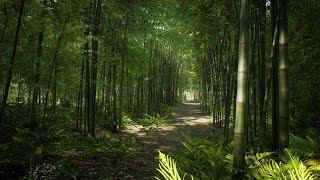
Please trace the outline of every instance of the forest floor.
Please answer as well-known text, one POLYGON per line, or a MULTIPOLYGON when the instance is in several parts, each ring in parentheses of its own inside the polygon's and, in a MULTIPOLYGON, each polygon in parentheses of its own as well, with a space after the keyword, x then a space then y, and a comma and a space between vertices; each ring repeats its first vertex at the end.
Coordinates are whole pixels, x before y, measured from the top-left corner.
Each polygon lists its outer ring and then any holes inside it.
POLYGON ((72 157, 72 163, 78 172, 78 179, 139 179, 150 179, 155 176, 158 165, 158 161, 156 158, 158 155, 158 150, 169 155, 183 147, 181 143, 184 139, 182 132, 196 138, 208 138, 212 131, 212 118, 201 113, 199 103, 187 103, 185 104, 178 105, 173 108, 172 122, 164 124, 160 126, 155 130, 151 131, 147 131, 139 125, 133 125, 127 126, 123 133, 127 137, 134 138, 137 143, 138 149, 136 152, 127 154, 119 159, 111 155, 109 157, 96 155, 79 155, 72 157))

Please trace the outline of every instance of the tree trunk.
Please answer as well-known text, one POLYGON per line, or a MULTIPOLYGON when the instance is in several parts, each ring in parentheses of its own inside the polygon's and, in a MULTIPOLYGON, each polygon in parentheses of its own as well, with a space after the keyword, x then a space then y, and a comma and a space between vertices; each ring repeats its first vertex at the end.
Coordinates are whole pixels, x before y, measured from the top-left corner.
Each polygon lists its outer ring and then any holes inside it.
MULTIPOLYGON (((250 10, 250 0, 241 0, 240 26, 239 49, 238 72, 237 95, 236 116, 234 138, 234 146, 233 159, 234 167, 237 168, 244 169, 245 165, 246 140, 247 120, 247 107, 248 101, 247 103, 248 89, 248 73, 249 51, 249 42, 250 38, 249 33, 249 26, 250 20, 249 22, 250 10)), ((236 176, 237 179, 244 179, 244 174, 239 172, 236 176)))
MULTIPOLYGON (((76 126, 78 130, 82 130, 82 121, 83 105, 83 90, 84 74, 85 63, 85 59, 84 57, 82 64, 80 72, 80 82, 78 94, 77 109, 78 107, 77 116, 77 126, 76 126)), ((85 53, 87 52, 84 52, 84 56, 85 58, 85 53)), ((85 48, 84 51, 87 51, 85 48)))
POLYGON ((53 83, 52 92, 52 111, 54 115, 56 112, 57 96, 57 87, 58 79, 59 63, 59 58, 56 58, 54 67, 53 83))
POLYGON ((4 36, 6 32, 9 20, 9 18, 8 13, 6 8, 5 10, 5 14, 6 18, 4 23, 4 27, 2 31, 0 41, 0 43, 1 45, 4 38, 4 36))
POLYGON ((278 133, 279 129, 279 92, 278 75, 279 61, 278 63, 279 43, 279 38, 278 27, 277 16, 278 18, 277 9, 278 9, 277 4, 277 0, 272 0, 271 3, 271 29, 273 41, 271 57, 272 65, 272 150, 274 151, 279 148, 279 143, 278 141, 279 137, 278 133))
POLYGON ((44 31, 42 31, 39 33, 38 40, 37 56, 36 65, 36 71, 34 77, 34 84, 32 100, 31 116, 30 125, 30 129, 33 130, 37 127, 37 107, 38 95, 40 88, 40 59, 42 55, 43 49, 43 45, 44 31))
POLYGON ((51 67, 49 78, 48 82, 47 87, 46 93, 44 101, 44 118, 46 115, 47 108, 48 102, 49 93, 53 72, 57 73, 56 72, 57 64, 56 60, 57 61, 58 54, 61 44, 63 37, 64 32, 67 24, 68 23, 68 19, 66 19, 61 32, 59 36, 56 48, 54 54, 53 61, 51 67))
MULTIPOLYGON (((85 90, 85 108, 84 113, 85 111, 84 117, 85 115, 84 122, 84 131, 88 130, 87 129, 87 125, 90 119, 90 115, 89 104, 91 103, 90 90, 91 92, 90 83, 90 70, 89 53, 89 41, 90 40, 86 39, 86 44, 85 42, 84 48, 84 52, 85 70, 85 90)), ((88 27, 85 32, 85 38, 86 38, 88 37, 90 32, 88 27)))
POLYGON ((129 12, 127 12, 126 17, 125 27, 124 32, 123 42, 122 46, 121 59, 121 68, 120 85, 119 103, 119 131, 123 130, 122 129, 122 120, 123 104, 123 100, 124 82, 124 76, 125 70, 124 63, 125 59, 127 56, 127 38, 128 24, 129 12))
POLYGON ((255 6, 251 14, 255 17, 255 20, 251 22, 255 23, 253 24, 251 29, 252 35, 251 34, 252 39, 251 43, 251 59, 250 68, 251 80, 252 84, 251 86, 253 106, 252 108, 253 112, 253 118, 252 116, 253 122, 253 126, 250 133, 249 131, 249 134, 250 140, 253 140, 253 137, 257 137, 256 128, 257 130, 257 113, 256 92, 257 83, 255 83, 256 81, 256 65, 255 61, 256 49, 256 42, 258 33, 257 30, 257 26, 255 22, 257 22, 257 17, 255 9, 255 6))
POLYGON ((289 147, 289 132, 288 128, 289 124, 288 125, 289 117, 289 79, 288 68, 289 64, 288 55, 288 30, 287 23, 288 25, 287 12, 287 0, 278 0, 279 25, 279 149, 282 150, 289 147))
POLYGON ((262 151, 265 147, 266 143, 266 119, 265 117, 266 115, 264 111, 264 107, 265 101, 264 103, 265 97, 265 90, 266 92, 265 85, 265 36, 266 16, 266 0, 262 0, 260 3, 260 29, 259 33, 260 45, 260 55, 259 74, 259 93, 260 121, 260 137, 261 141, 260 147, 262 151))
POLYGON ((116 69, 116 64, 113 64, 113 75, 112 82, 113 80, 112 84, 113 83, 112 87, 113 95, 113 125, 112 123, 113 132, 116 133, 117 131, 117 113, 116 109, 117 111, 116 105, 117 105, 116 101, 117 103, 116 87, 116 74, 117 76, 116 69))
POLYGON ((14 40, 12 53, 10 61, 6 84, 5 88, 5 92, 3 96, 0 113, 0 128, 4 117, 4 113, 9 93, 10 86, 13 72, 14 64, 16 53, 18 42, 20 29, 24 8, 25 0, 21 0, 19 14, 14 40))
POLYGON ((101 0, 95 0, 94 7, 94 14, 93 25, 94 25, 92 33, 93 38, 92 43, 92 53, 91 74, 91 84, 90 88, 91 88, 90 92, 89 111, 89 116, 90 118, 88 122, 88 130, 90 134, 94 137, 95 137, 95 121, 96 117, 97 101, 96 97, 97 85, 97 66, 98 58, 97 54, 98 48, 98 40, 97 40, 99 32, 98 31, 99 26, 101 5, 101 0))

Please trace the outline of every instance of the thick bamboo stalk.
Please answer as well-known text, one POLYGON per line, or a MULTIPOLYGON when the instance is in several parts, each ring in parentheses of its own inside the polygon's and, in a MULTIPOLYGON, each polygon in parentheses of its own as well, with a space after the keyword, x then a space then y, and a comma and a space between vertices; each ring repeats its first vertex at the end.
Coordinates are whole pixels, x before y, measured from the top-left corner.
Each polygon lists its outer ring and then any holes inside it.
MULTIPOLYGON (((247 119, 248 81, 248 73, 249 51, 249 39, 250 41, 249 32, 249 28, 250 20, 249 22, 250 12, 250 0, 241 0, 240 24, 239 45, 238 69, 237 86, 236 116, 234 138, 234 150, 233 155, 234 155, 233 159, 234 167, 237 168, 243 169, 245 166, 246 138, 247 124, 247 119)), ((236 179, 243 179, 243 175, 244 174, 240 173, 236 175, 236 179)))

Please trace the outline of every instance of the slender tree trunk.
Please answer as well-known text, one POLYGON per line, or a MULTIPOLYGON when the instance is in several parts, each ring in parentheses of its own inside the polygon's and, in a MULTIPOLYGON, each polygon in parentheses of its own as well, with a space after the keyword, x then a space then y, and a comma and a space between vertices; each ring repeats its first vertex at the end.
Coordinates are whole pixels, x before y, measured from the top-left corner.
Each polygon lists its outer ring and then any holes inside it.
MULTIPOLYGON (((257 137, 257 131, 256 133, 257 127, 257 110, 256 91, 257 83, 255 83, 256 81, 256 61, 255 63, 256 47, 257 36, 258 34, 257 23, 254 23, 252 26, 251 30, 252 34, 251 58, 250 68, 251 78, 252 86, 251 84, 252 90, 252 94, 253 108, 252 106, 253 112, 253 118, 252 116, 253 122, 253 126, 251 132, 249 132, 251 140, 253 140, 253 137, 257 137)), ((255 17, 255 20, 251 22, 257 22, 257 14, 256 16, 255 6, 254 9, 251 14, 255 17)))
POLYGON ((123 130, 122 129, 122 120, 123 104, 123 100, 124 82, 124 76, 125 70, 124 63, 125 59, 127 56, 127 37, 129 12, 127 12, 126 17, 125 27, 123 40, 121 56, 121 68, 120 85, 119 103, 119 131, 123 130))
POLYGON ((232 99, 232 95, 233 85, 232 80, 231 78, 233 69, 232 66, 233 66, 231 60, 232 62, 232 57, 229 58, 228 67, 228 72, 226 72, 227 77, 226 84, 226 97, 225 114, 225 125, 224 129, 225 133, 225 147, 229 141, 229 132, 230 126, 229 128, 230 120, 230 112, 232 99))
POLYGON ((94 25, 92 33, 93 37, 92 44, 92 53, 91 74, 91 88, 89 96, 90 94, 89 114, 90 120, 89 118, 88 125, 88 129, 90 134, 94 137, 95 137, 95 123, 96 117, 97 101, 96 97, 97 91, 97 66, 98 58, 97 54, 98 48, 98 40, 97 40, 99 32, 98 31, 99 26, 101 5, 101 0, 95 0, 94 7, 94 11, 93 25, 94 25))
POLYGON ((29 117, 29 116, 31 113, 31 105, 32 91, 32 86, 30 83, 28 91, 28 96, 27 109, 27 113, 26 113, 28 117, 29 117))
MULTIPOLYGON (((18 83, 18 91, 16 99, 16 108, 15 119, 16 121, 19 117, 18 118, 20 106, 21 90, 21 83, 22 85, 21 79, 21 75, 20 75, 18 83)), ((29 103, 30 101, 30 97, 31 97, 30 93, 29 94, 28 99, 29 97, 28 104, 28 105, 31 103, 29 103)), ((29 116, 28 112, 29 114, 29 110, 27 110, 27 113, 29 116)), ((31 107, 29 105, 28 107, 31 107)), ((30 91, 28 92, 32 92, 30 91)), ((28 108, 29 109, 31 108, 28 108)))
MULTIPOLYGON (((233 79, 234 88, 233 91, 233 118, 235 121, 236 117, 236 103, 237 85, 237 74, 238 62, 239 46, 237 46, 239 43, 239 38, 235 38, 235 48, 234 65, 234 69, 235 77, 233 79)), ((236 1, 233 1, 233 6, 235 17, 237 21, 237 36, 240 36, 240 20, 238 10, 237 6, 236 1)))
POLYGON ((102 98, 101 103, 100 103, 103 110, 103 123, 104 125, 107 121, 107 98, 106 94, 108 93, 107 87, 106 87, 108 82, 107 77, 108 76, 107 71, 107 61, 106 63, 107 55, 107 49, 108 48, 104 47, 104 54, 103 67, 101 75, 102 89, 102 98))
POLYGON ((288 55, 288 30, 287 23, 288 25, 287 12, 287 0, 278 0, 279 26, 279 149, 281 150, 289 146, 289 113, 289 77, 288 68, 289 64, 288 55))
POLYGON ((149 62, 148 65, 149 63, 148 68, 149 68, 148 77, 149 75, 148 80, 148 93, 147 91, 148 95, 147 102, 146 101, 147 105, 147 114, 151 114, 151 110, 152 98, 152 89, 153 83, 152 70, 152 66, 153 50, 153 39, 151 39, 150 52, 149 62))
POLYGON ((4 23, 4 27, 2 31, 0 41, 0 43, 1 45, 4 38, 4 36, 6 32, 9 20, 9 18, 8 13, 6 8, 5 10, 5 14, 6 18, 4 23))
POLYGON ((53 61, 51 67, 49 78, 48 82, 47 87, 46 93, 44 101, 44 118, 46 115, 47 108, 48 102, 49 93, 52 77, 54 72, 57 65, 56 65, 59 51, 63 37, 64 32, 67 24, 68 23, 68 19, 66 19, 64 24, 62 30, 58 39, 57 45, 54 54, 53 61))
POLYGON ((37 127, 37 107, 38 95, 40 88, 40 59, 42 56, 43 49, 43 45, 44 31, 42 31, 39 33, 38 40, 37 56, 36 65, 36 71, 34 77, 34 84, 32 100, 31 116, 30 125, 30 129, 33 130, 37 127))
POLYGON ((52 93, 52 106, 53 114, 57 113, 56 112, 57 96, 57 85, 58 79, 59 63, 59 58, 56 58, 54 68, 53 82, 52 93))
POLYGON ((279 143, 278 141, 279 137, 278 133, 279 129, 279 93, 278 74, 279 64, 278 60, 279 46, 279 38, 277 16, 278 18, 277 9, 278 9, 277 4, 277 0, 272 0, 271 3, 271 29, 273 41, 271 57, 272 65, 272 150, 275 150, 279 148, 279 143))
MULTIPOLYGON (((246 140, 247 120, 247 103, 248 97, 247 99, 248 93, 248 73, 249 51, 249 42, 250 38, 249 34, 250 26, 249 28, 250 20, 249 22, 250 10, 250 0, 241 0, 240 26, 239 49, 238 71, 237 96, 236 117, 234 137, 234 146, 233 159, 234 167, 244 169, 245 165, 246 140)), ((236 179, 243 179, 244 177, 243 173, 239 173, 236 175, 236 179)))
POLYGON ((112 76, 112 66, 109 62, 108 65, 108 71, 107 82, 106 95, 107 109, 106 107, 107 115, 106 113, 107 119, 107 127, 111 130, 112 130, 111 125, 113 124, 108 120, 110 120, 111 114, 111 96, 112 90, 111 86, 112 76))
POLYGON ((0 115, 0 127, 2 123, 4 118, 4 113, 7 102, 7 98, 8 98, 11 81, 12 77, 14 64, 16 53, 18 42, 20 29, 21 25, 22 17, 23 16, 25 0, 21 0, 19 14, 16 30, 13 46, 12 53, 10 61, 9 69, 8 71, 6 84, 5 88, 5 92, 3 98, 1 106, 0 115))
MULTIPOLYGON (((90 120, 90 115, 89 104, 91 103, 90 90, 91 92, 90 79, 90 70, 89 53, 89 41, 90 40, 86 39, 86 42, 84 46, 84 52, 85 70, 85 77, 86 75, 85 82, 86 82, 85 85, 85 110, 84 127, 85 132, 87 129, 87 125, 90 120)), ((88 37, 89 35, 89 28, 87 28, 85 33, 85 37, 88 37)))
MULTIPOLYGON (((82 130, 82 122, 83 106, 83 87, 84 77, 85 61, 85 59, 87 58, 83 58, 83 60, 80 73, 80 82, 78 94, 78 99, 77 104, 78 108, 77 115, 77 128, 78 130, 82 130)), ((85 53, 87 52, 84 52, 84 57, 85 57, 85 53)), ((84 51, 87 51, 85 48, 84 51)))
POLYGON ((113 92, 113 127, 112 125, 113 129, 113 132, 116 133, 117 131, 117 106, 116 108, 117 102, 116 104, 117 100, 116 87, 116 74, 117 76, 116 69, 116 64, 113 64, 113 80, 112 78, 113 84, 112 90, 113 92))
POLYGON ((140 79, 141 79, 139 75, 137 84, 137 88, 136 99, 137 97, 136 104, 136 113, 137 115, 140 114, 141 102, 140 91, 141 87, 140 89, 141 84, 140 79))
POLYGON ((260 38, 260 58, 259 77, 260 75, 259 82, 259 93, 260 121, 260 135, 261 141, 260 147, 262 151, 265 147, 266 143, 266 120, 265 116, 266 116, 265 112, 262 110, 264 110, 265 90, 266 92, 265 83, 265 36, 266 16, 266 0, 262 0, 260 3, 260 34, 259 32, 260 38))

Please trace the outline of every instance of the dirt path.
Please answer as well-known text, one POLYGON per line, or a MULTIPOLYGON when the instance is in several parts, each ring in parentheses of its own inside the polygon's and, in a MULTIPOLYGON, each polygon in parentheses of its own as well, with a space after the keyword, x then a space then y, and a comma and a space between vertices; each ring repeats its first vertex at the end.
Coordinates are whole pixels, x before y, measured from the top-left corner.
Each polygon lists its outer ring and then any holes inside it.
POLYGON ((133 179, 149 179, 155 175, 155 170, 158 165, 158 161, 154 158, 158 155, 158 150, 159 150, 165 153, 169 153, 179 149, 182 145, 181 142, 184 138, 181 132, 183 132, 193 137, 198 137, 205 138, 209 136, 212 131, 210 124, 212 123, 212 119, 208 116, 205 116, 200 110, 200 104, 196 103, 189 103, 181 105, 174 107, 174 122, 168 125, 164 125, 159 127, 158 131, 153 131, 149 132, 138 130, 134 128, 125 131, 137 137, 139 142, 143 148, 137 155, 137 157, 132 157, 135 163, 141 164, 135 168, 139 168, 134 170, 136 173, 131 175, 133 179))
POLYGON ((88 176, 88 170, 84 168, 79 177, 86 177, 83 179, 105 179, 106 175, 110 179, 135 179, 139 180, 146 179, 150 179, 154 176, 158 165, 158 160, 154 157, 158 157, 158 150, 163 152, 169 154, 178 149, 182 146, 181 142, 184 138, 181 132, 183 132, 193 137, 204 138, 209 137, 212 130, 211 126, 212 120, 209 116, 205 116, 200 110, 200 104, 196 103, 188 103, 174 107, 174 111, 173 122, 159 127, 156 131, 146 131, 142 128, 138 126, 128 126, 124 133, 126 133, 130 136, 135 138, 138 142, 139 150, 137 153, 127 155, 119 161, 115 163, 110 160, 110 157, 85 157, 88 159, 81 159, 85 162, 91 161, 93 168, 92 171, 93 175, 88 176), (94 158, 98 162, 92 162, 94 158), (96 165, 99 168, 94 168, 96 165))

